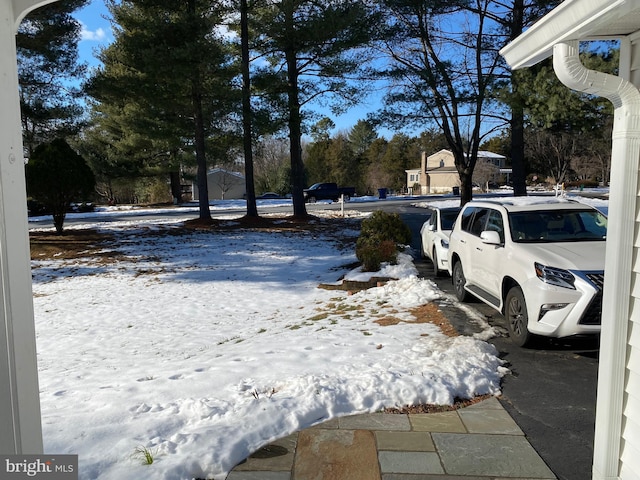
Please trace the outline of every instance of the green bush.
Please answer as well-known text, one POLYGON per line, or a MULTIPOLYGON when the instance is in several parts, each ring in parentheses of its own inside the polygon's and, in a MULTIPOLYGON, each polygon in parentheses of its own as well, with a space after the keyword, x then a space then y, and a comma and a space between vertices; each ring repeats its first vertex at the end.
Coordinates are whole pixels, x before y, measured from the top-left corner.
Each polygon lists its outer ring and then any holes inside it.
POLYGON ((411 232, 408 226, 401 221, 399 214, 376 211, 368 218, 363 220, 360 235, 356 243, 356 256, 361 263, 364 271, 378 271, 382 262, 388 262, 393 264, 397 263, 397 253, 411 242, 411 232))

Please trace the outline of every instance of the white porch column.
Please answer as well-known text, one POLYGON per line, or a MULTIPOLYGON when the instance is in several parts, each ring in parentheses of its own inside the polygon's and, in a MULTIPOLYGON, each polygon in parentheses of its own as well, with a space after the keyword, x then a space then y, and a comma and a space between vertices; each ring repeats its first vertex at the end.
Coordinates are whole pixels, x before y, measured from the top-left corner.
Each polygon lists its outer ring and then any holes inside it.
POLYGON ((32 0, 0 0, 0 275, 0 454, 41 454, 43 447, 36 356, 36 349, 32 294, 23 153, 19 104, 15 36, 17 21, 36 6, 51 2, 32 0))
MULTIPOLYGON (((614 480, 619 478, 625 385, 631 298, 634 239, 640 157, 640 93, 637 87, 624 78, 588 70, 580 63, 578 41, 572 41, 554 45, 554 69, 559 79, 570 88, 608 98, 615 105, 612 139, 612 156, 610 186, 608 234, 607 238, 601 339, 598 381, 593 470, 593 480, 614 480)), ((622 41, 620 73, 629 68, 629 43, 622 41)))

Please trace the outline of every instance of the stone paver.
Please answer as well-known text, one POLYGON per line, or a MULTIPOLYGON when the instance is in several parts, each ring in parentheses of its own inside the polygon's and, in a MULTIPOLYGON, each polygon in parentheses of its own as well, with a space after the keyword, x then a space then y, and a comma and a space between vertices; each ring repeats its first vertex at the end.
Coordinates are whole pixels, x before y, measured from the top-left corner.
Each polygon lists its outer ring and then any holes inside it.
POLYGON ((283 438, 261 449, 235 468, 226 480, 551 480, 556 478, 526 439, 522 432, 497 399, 493 398, 459 410, 429 414, 368 414, 337 418, 283 438))
POLYGON ((226 480, 291 480, 291 472, 281 472, 259 471, 237 471, 234 470, 227 476, 226 480))
POLYGON ((432 437, 446 473, 457 475, 474 475, 495 477, 549 479, 556 478, 523 436, 502 435, 432 433, 432 437))
POLYGON ((298 435, 295 434, 279 439, 257 451, 242 463, 235 467, 234 471, 285 471, 290 472, 293 465, 298 435))
POLYGON ((457 412, 469 433, 505 434, 510 435, 524 435, 519 427, 509 414, 504 410, 498 410, 462 409, 457 412))
POLYGON ((413 430, 417 431, 436 432, 461 433, 465 433, 466 429, 459 416, 457 411, 449 411, 445 412, 428 414, 417 414, 408 416, 413 430))
POLYGON ((439 474, 444 472, 437 453, 433 452, 402 452, 380 451, 378 457, 380 464, 381 473, 396 473, 419 474, 439 474))
POLYGON ((392 414, 377 413, 373 414, 366 414, 343 417, 339 418, 339 429, 357 429, 380 430, 403 431, 410 431, 411 427, 410 423, 406 415, 392 414))
MULTIPOLYGON (((504 409, 502 405, 498 399, 494 397, 495 398, 489 398, 477 403, 468 406, 461 410, 502 410, 504 409)), ((521 478, 517 480, 522 480, 521 478)))
MULTIPOLYGON (((502 480, 500 479, 488 479, 487 477, 465 476, 455 476, 443 474, 438 474, 434 475, 428 474, 383 474, 382 480, 502 480)), ((511 480, 525 480, 523 479, 508 479, 511 480)))
POLYGON ((435 451, 435 447, 430 435, 426 432, 404 432, 382 431, 376 431, 375 434, 378 450, 401 451, 435 451))
POLYGON ((374 433, 367 430, 330 430, 316 429, 314 430, 305 430, 299 433, 292 480, 370 480, 377 479, 381 476, 378 464, 374 433))

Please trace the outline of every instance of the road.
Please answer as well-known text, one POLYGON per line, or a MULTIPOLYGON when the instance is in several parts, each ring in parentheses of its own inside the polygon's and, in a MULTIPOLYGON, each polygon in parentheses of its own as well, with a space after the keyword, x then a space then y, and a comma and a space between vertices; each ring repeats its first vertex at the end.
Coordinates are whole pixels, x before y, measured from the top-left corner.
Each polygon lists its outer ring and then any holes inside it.
MULTIPOLYGON (((157 219, 198 218, 198 208, 194 203, 180 206, 161 208, 141 208, 83 214, 71 213, 67 215, 64 223, 65 227, 85 224, 89 222, 95 224, 119 221, 132 221, 144 217, 157 219)), ((400 198, 381 201, 356 201, 345 203, 345 209, 363 211, 370 211, 374 209, 379 209, 387 211, 395 211, 399 208, 416 202, 416 199, 404 199, 400 198)), ((228 208, 214 205, 210 210, 212 217, 217 218, 232 215, 242 216, 246 211, 246 206, 243 202, 231 201, 228 208)), ((281 201, 258 201, 258 214, 274 213, 279 214, 292 214, 292 204, 280 205, 281 201)), ((330 210, 339 211, 342 207, 340 203, 319 202, 314 204, 306 204, 307 211, 310 215, 319 210, 330 210)), ((43 216, 41 217, 30 217, 28 224, 30 229, 39 228, 53 228, 52 216, 43 216)), ((419 201, 425 201, 429 199, 442 199, 442 195, 431 197, 427 196, 421 197, 419 201)))
MULTIPOLYGON (((504 378, 501 402, 523 431, 532 445, 560 480, 583 480, 591 478, 595 418, 598 360, 598 344, 596 339, 550 340, 541 340, 532 348, 524 349, 513 346, 506 335, 506 326, 504 317, 494 310, 481 302, 466 303, 492 326, 502 327, 505 335, 488 340, 496 347, 512 373, 504 378)), ((426 217, 421 209, 407 205, 399 207, 400 216, 412 229, 414 251, 419 252, 419 229, 426 217)), ((453 303, 455 299, 450 277, 436 278, 431 261, 416 258, 416 264, 421 275, 434 281, 453 303)), ((459 331, 471 333, 475 327, 465 312, 456 312, 455 306, 445 305, 447 312, 459 331)))

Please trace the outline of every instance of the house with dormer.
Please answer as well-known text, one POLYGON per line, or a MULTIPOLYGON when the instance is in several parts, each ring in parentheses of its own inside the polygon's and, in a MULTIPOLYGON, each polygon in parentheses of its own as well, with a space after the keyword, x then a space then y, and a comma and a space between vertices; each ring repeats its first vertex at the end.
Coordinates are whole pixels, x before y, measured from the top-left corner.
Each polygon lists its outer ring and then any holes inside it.
MULTIPOLYGON (((451 193, 455 187, 460 187, 460 179, 456 167, 453 153, 449 150, 443 149, 427 157, 426 152, 422 153, 421 165, 419 169, 406 170, 407 181, 406 185, 409 192, 422 195, 427 194, 451 193)), ((485 161, 495 166, 498 172, 505 174, 510 173, 510 170, 505 168, 506 157, 498 154, 486 151, 478 151, 478 162, 485 161)))

